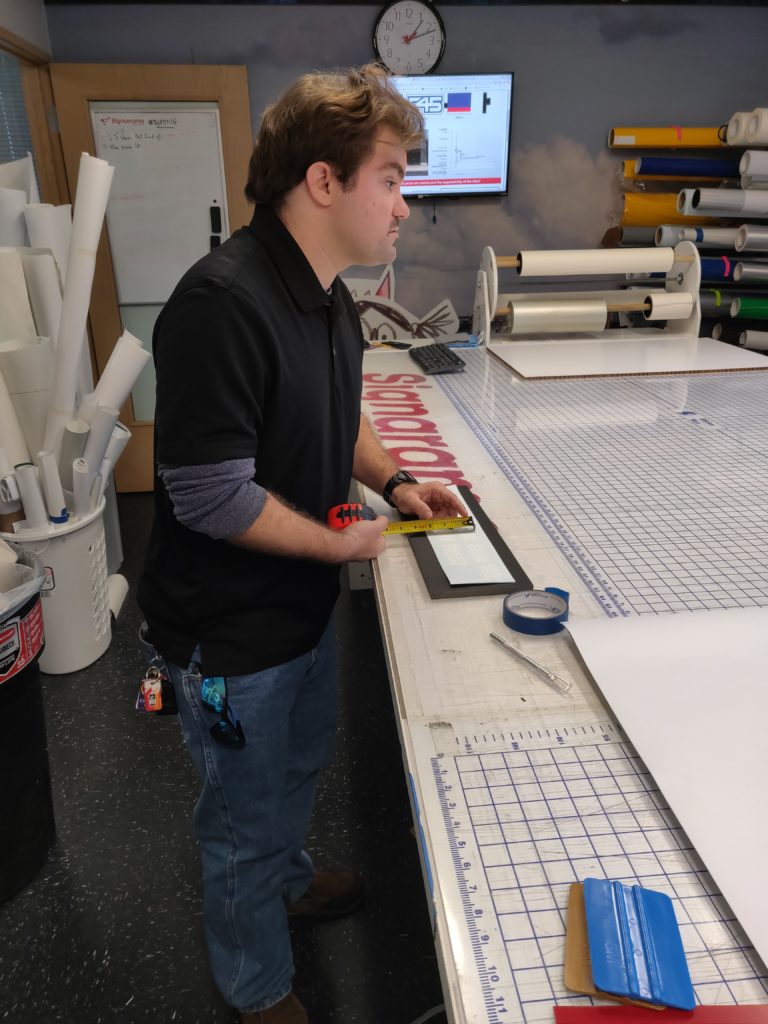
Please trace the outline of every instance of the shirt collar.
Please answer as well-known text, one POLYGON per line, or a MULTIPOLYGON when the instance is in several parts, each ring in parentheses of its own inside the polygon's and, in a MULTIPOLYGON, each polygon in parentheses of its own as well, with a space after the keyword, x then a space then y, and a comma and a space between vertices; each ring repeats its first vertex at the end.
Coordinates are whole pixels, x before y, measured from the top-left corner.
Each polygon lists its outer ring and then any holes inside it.
POLYGON ((338 278, 334 279, 330 296, 324 289, 303 252, 293 237, 272 208, 264 206, 256 206, 249 229, 262 243, 269 253, 295 302, 305 312, 331 304, 338 291, 338 278))

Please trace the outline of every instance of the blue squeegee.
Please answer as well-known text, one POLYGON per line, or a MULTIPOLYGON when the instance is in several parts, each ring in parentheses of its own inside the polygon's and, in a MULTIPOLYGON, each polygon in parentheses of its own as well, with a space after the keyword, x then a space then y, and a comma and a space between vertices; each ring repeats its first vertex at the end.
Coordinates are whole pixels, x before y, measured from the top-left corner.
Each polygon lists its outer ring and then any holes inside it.
POLYGON ((602 879, 586 878, 584 882, 584 894, 590 954, 594 984, 597 988, 610 993, 691 1011, 695 1006, 695 999, 678 925, 671 900, 661 892, 602 879))

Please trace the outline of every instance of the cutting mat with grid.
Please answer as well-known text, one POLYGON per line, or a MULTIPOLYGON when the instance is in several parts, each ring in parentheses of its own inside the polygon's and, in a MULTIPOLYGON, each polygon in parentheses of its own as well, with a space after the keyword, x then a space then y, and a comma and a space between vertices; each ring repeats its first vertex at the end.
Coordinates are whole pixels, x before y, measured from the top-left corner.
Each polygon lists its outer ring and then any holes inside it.
POLYGON ((590 877, 617 879, 668 893, 673 902, 697 999, 701 1004, 768 1003, 768 975, 641 760, 614 724, 526 731, 498 728, 442 741, 426 726, 421 734, 419 760, 433 779, 445 833, 432 829, 432 845, 449 917, 462 931, 465 962, 459 962, 466 1021, 523 1021, 527 1024, 552 1023, 552 1005, 588 1005, 593 1001, 563 988, 563 964, 569 884, 590 877), (443 881, 452 875, 455 891, 443 881))
POLYGON ((731 374, 512 382, 509 369, 484 352, 464 352, 467 370, 455 379, 439 378, 440 384, 467 423, 573 567, 608 616, 768 605, 768 380, 764 374, 731 374))

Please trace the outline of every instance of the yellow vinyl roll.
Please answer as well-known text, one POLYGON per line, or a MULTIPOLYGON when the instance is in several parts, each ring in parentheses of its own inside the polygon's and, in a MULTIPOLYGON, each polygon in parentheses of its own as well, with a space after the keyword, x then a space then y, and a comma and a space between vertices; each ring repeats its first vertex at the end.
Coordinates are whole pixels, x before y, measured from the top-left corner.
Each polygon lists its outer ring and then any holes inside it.
POLYGON ((609 148, 635 147, 658 148, 720 148, 724 145, 719 139, 719 127, 703 128, 695 128, 675 126, 665 127, 615 127, 610 130, 608 138, 609 148))
POLYGON ((720 223, 718 219, 714 218, 689 217, 678 212, 677 205, 678 193, 624 193, 622 224, 626 226, 657 226, 661 224, 691 224, 695 220, 696 224, 720 223))

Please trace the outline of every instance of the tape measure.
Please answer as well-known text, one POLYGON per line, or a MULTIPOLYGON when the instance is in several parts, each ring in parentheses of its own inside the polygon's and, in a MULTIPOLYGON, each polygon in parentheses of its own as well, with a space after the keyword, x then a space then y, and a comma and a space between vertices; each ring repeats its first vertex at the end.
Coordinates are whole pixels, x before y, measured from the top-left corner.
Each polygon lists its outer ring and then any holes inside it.
MULTIPOLYGON (((383 531, 383 535, 420 533, 428 531, 441 531, 465 528, 474 530, 475 526, 474 519, 470 516, 436 519, 391 521, 383 531)), ((377 516, 376 512, 369 506, 359 503, 346 503, 334 507, 327 514, 327 525, 332 529, 342 529, 354 522, 366 520, 375 520, 377 516)))
POLYGON ((542 590, 533 590, 521 591, 507 595, 503 602, 503 621, 510 628, 529 635, 545 635, 559 632, 568 618, 569 596, 567 592, 556 588, 546 588, 542 590))

